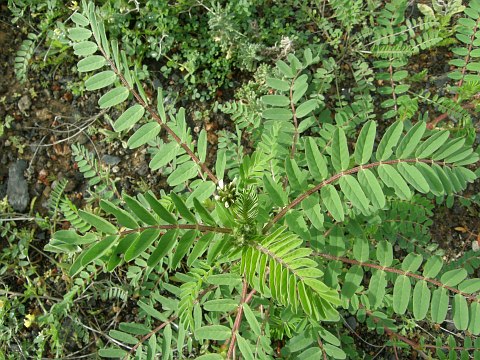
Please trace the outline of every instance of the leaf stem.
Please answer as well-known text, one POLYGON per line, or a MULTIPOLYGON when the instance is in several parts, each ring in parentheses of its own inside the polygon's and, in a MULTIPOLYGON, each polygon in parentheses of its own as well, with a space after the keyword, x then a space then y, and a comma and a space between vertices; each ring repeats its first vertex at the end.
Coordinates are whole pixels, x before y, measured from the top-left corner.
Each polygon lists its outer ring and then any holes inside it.
POLYGON ((269 222, 265 225, 262 232, 265 234, 268 230, 284 216, 285 216, 288 211, 293 208, 299 204, 304 200, 311 195, 315 193, 325 186, 334 182, 344 176, 356 173, 362 170, 376 167, 387 164, 410 163, 420 162, 429 164, 438 163, 443 165, 443 162, 436 162, 432 160, 426 159, 397 159, 393 160, 382 161, 376 162, 365 165, 361 165, 345 171, 336 174, 328 179, 323 181, 312 188, 308 190, 299 196, 287 205, 269 222))
POLYGON ((233 230, 229 228, 225 228, 198 224, 170 224, 166 225, 156 225, 150 226, 140 227, 136 229, 127 230, 119 232, 121 236, 142 231, 148 229, 153 229, 151 228, 158 229, 166 230, 175 229, 182 229, 197 230, 203 232, 214 232, 218 233, 229 234, 233 232, 233 230))
POLYGON ((316 252, 312 254, 329 260, 340 261, 347 264, 353 265, 357 265, 396 274, 408 276, 414 278, 418 280, 423 280, 436 286, 440 288, 444 288, 448 290, 453 293, 461 295, 471 302, 476 302, 480 303, 480 299, 477 299, 476 296, 469 294, 454 288, 450 286, 448 286, 437 280, 433 279, 407 271, 405 271, 395 268, 390 267, 386 267, 379 265, 365 262, 361 262, 356 260, 324 253, 316 252))
MULTIPOLYGON (((200 160, 188 146, 187 144, 183 142, 180 138, 166 123, 166 119, 161 119, 160 115, 152 109, 152 107, 146 103, 138 93, 127 81, 121 72, 117 68, 112 60, 109 58, 100 44, 97 44, 99 49, 113 71, 118 76, 122 83, 129 91, 134 97, 137 103, 141 105, 160 126, 179 144, 196 164, 199 165, 203 173, 204 173, 216 184, 218 183, 218 179, 208 167, 203 163, 200 160)), ((127 68, 126 71, 130 71, 127 68)))
MULTIPOLYGON (((229 343, 229 348, 227 354, 227 360, 229 360, 231 357, 235 348, 236 340, 237 333, 240 327, 243 315, 243 304, 247 302, 247 296, 248 284, 245 278, 243 282, 242 294, 241 301, 237 308, 237 313, 234 324, 232 328, 231 337, 227 343, 229 343)), ((252 297, 253 295, 255 293, 252 293, 252 297)))

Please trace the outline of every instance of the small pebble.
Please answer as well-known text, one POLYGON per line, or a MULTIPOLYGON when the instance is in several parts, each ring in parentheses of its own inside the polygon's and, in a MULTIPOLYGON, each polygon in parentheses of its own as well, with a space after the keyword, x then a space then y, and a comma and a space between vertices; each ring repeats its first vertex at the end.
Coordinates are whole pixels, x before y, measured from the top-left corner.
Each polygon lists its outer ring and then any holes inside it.
POLYGON ((23 113, 27 111, 31 108, 32 103, 28 95, 23 95, 25 96, 22 96, 18 103, 18 107, 21 112, 23 113))

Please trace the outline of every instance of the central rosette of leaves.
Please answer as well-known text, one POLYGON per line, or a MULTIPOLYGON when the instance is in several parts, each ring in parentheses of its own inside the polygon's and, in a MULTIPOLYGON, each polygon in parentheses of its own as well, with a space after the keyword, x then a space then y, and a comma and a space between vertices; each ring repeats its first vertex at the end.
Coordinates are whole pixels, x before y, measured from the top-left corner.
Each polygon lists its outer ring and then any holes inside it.
POLYGON ((251 241, 257 235, 258 196, 253 187, 248 187, 241 190, 238 190, 236 186, 236 181, 235 180, 226 185, 220 184, 217 197, 224 205, 227 208, 231 207, 233 213, 235 218, 234 238, 236 239, 236 243, 241 246, 251 241))

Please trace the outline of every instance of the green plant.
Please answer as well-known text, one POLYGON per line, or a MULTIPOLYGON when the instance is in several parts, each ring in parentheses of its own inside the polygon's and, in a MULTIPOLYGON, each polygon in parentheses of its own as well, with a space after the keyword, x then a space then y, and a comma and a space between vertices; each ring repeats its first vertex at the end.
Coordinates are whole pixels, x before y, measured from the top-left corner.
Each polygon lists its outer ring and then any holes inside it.
MULTIPOLYGON (((77 64, 78 72, 95 73, 85 81, 86 90, 105 90, 98 103, 102 110, 127 102, 130 107, 112 124, 116 132, 135 129, 126 144, 132 149, 147 145, 152 156, 149 169, 162 172, 170 189, 116 197, 99 199, 99 208, 78 210, 78 217, 92 228, 55 231, 49 245, 75 256, 68 275, 88 277, 89 271, 100 268, 109 273, 126 268, 130 286, 138 290, 139 316, 108 332, 110 344, 98 351, 104 357, 154 358, 159 352, 164 359, 192 354, 202 359, 234 358, 239 351, 243 358, 275 358, 274 342, 285 358, 359 358, 341 322, 342 316, 355 316, 366 329, 387 335, 394 353, 401 347, 440 358, 480 354, 480 312, 480 279, 470 278, 464 267, 448 269, 427 236, 432 207, 429 201, 413 192, 441 197, 463 191, 478 177, 468 166, 478 162, 479 155, 465 137, 445 129, 427 129, 428 114, 419 111, 417 93, 408 93, 406 62, 411 56, 439 43, 422 21, 413 24, 427 33, 410 35, 411 24, 405 24, 406 1, 394 0, 374 15, 382 27, 373 36, 370 55, 383 59, 370 64, 361 60, 353 64, 353 102, 338 87, 340 68, 333 59, 316 54, 309 48, 278 61, 265 83, 271 92, 261 97, 262 120, 242 119, 236 133, 225 135, 225 139, 236 139, 235 149, 223 148, 210 168, 207 163, 207 132, 203 128, 195 139, 185 119, 185 108, 166 113, 161 88, 154 106, 117 40, 108 41, 103 23, 91 2, 70 18, 76 25, 68 30, 76 54, 83 57, 77 64), (449 315, 457 331, 468 331, 460 346, 452 336, 446 341, 439 335, 434 343, 415 342, 408 335, 414 321, 441 325, 449 315), (380 120, 376 121, 372 93, 376 92, 389 99, 382 99, 380 120), (242 151, 242 137, 244 133, 252 134, 251 154, 242 151), (387 82, 389 86, 374 87, 373 74, 378 80, 387 82), (388 127, 384 121, 395 119, 388 127), (395 250, 396 245, 409 254, 395 250)), ((362 23, 341 12, 336 15, 347 32, 362 23)), ((478 18, 480 3, 473 0, 467 11, 478 18)), ((89 155, 79 150, 76 160, 87 166, 89 155)), ((249 112, 239 104, 225 108, 227 112, 249 112)), ((84 173, 94 180, 93 164, 84 173)), ((120 289, 110 296, 121 298, 125 295, 120 289)), ((360 13, 360 1, 353 10, 360 13)))
POLYGON ((27 37, 23 41, 16 53, 14 68, 17 79, 21 82, 26 82, 29 69, 33 66, 37 68, 39 66, 56 65, 60 63, 64 56, 64 51, 68 48, 61 30, 62 25, 58 20, 64 16, 69 10, 69 8, 57 5, 57 0, 50 0, 46 1, 32 0, 27 1, 21 0, 8 0, 8 8, 12 14, 11 22, 32 28, 27 33, 27 37), (43 65, 39 65, 31 60, 34 55, 38 51, 44 40, 48 45, 47 49, 40 49, 43 56, 43 65))

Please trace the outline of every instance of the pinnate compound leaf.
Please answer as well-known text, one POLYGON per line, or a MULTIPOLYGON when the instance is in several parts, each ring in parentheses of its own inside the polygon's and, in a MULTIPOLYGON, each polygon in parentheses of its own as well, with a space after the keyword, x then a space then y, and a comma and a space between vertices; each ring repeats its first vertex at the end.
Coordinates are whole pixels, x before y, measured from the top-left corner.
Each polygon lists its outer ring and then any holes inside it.
POLYGON ((264 110, 262 114, 263 118, 267 119, 285 121, 289 120, 293 118, 293 115, 290 109, 282 108, 269 108, 265 110, 264 110))
POLYGON ((407 158, 414 152, 421 140, 426 129, 426 123, 422 121, 413 126, 402 139, 396 150, 396 154, 398 158, 403 159, 407 158))
POLYGON ((415 153, 415 157, 421 159, 430 157, 433 153, 439 149, 448 139, 450 134, 448 130, 443 130, 438 132, 431 136, 420 145, 417 149, 415 153))
POLYGON ((405 258, 402 263, 402 267, 401 265, 402 270, 410 272, 416 272, 419 268, 421 265, 423 261, 423 259, 422 255, 413 253, 409 253, 405 258))
POLYGON ((137 200, 134 198, 124 193, 123 198, 124 200, 127 205, 131 210, 140 220, 146 224, 151 225, 157 225, 158 223, 154 216, 137 200))
POLYGON ((445 320, 448 310, 449 300, 448 291, 444 288, 439 288, 433 291, 431 305, 431 314, 432 320, 436 323, 441 323, 445 320))
POLYGON ((474 279, 468 279, 462 282, 458 285, 458 290, 468 294, 474 293, 480 291, 480 281, 479 277, 474 279))
POLYGON ((432 159, 437 161, 440 160, 444 159, 457 151, 462 148, 464 144, 466 139, 464 138, 455 138, 457 139, 452 139, 448 141, 444 144, 433 154, 432 159))
POLYGON ((397 144, 402 134, 403 126, 403 122, 398 121, 393 124, 387 129, 378 146, 376 154, 376 159, 379 161, 384 161, 390 158, 393 153, 393 149, 397 144))
POLYGON ((472 302, 470 305, 470 320, 469 324, 468 329, 473 335, 478 336, 480 333, 480 304, 477 302, 472 302))
POLYGON ((78 62, 77 67, 79 72, 87 72, 96 70, 102 67, 106 64, 106 61, 104 57, 99 55, 92 55, 83 59, 78 62))
POLYGON ((341 172, 349 168, 349 154, 346 136, 342 128, 337 128, 333 136, 332 151, 332 163, 334 168, 336 172, 341 172))
POLYGON ((376 255, 377 259, 379 262, 381 266, 386 267, 391 266, 391 265, 393 261, 393 249, 392 245, 389 241, 383 240, 377 244, 376 255))
POLYGON ((385 271, 377 270, 372 276, 370 281, 368 293, 368 298, 373 309, 377 308, 383 303, 385 295, 387 284, 386 275, 385 271))
POLYGON ((407 200, 411 198, 412 194, 407 184, 398 172, 393 166, 387 164, 383 164, 378 167, 378 173, 381 179, 388 187, 393 188, 398 197, 404 200, 407 200))
POLYGON ((150 267, 156 266, 159 261, 168 253, 172 250, 174 245, 175 245, 178 231, 176 229, 172 229, 167 231, 161 238, 156 248, 149 257, 146 264, 150 267))
POLYGON ((212 233, 207 233, 200 237, 196 243, 187 259, 187 265, 190 266, 197 259, 204 254, 204 253, 209 245, 213 240, 216 234, 212 233))
POLYGON ((467 270, 463 268, 458 268, 460 269, 456 269, 448 271, 441 276, 441 282, 446 286, 455 286, 461 283, 468 275, 468 274, 467 270))
POLYGON ((207 152, 207 132, 203 129, 202 129, 199 135, 198 139, 198 143, 197 147, 198 155, 200 162, 204 162, 206 158, 207 152))
POLYGON ((316 99, 311 99, 306 101, 299 105, 296 109, 295 114, 297 118, 302 118, 306 116, 313 111, 318 107, 318 100, 316 99))
POLYGON ((81 263, 83 267, 102 256, 111 247, 117 242, 118 236, 114 235, 109 235, 99 242, 93 245, 86 250, 81 259, 81 263))
POLYGON ((263 181, 265 188, 267 191, 274 205, 278 206, 282 206, 286 204, 287 200, 287 195, 280 184, 276 183, 271 176, 271 175, 268 174, 263 176, 263 181))
POLYGON ((70 18, 74 23, 80 26, 88 26, 90 23, 88 19, 83 15, 77 12, 75 12, 70 18))
POLYGON ((116 359, 125 357, 127 354, 128 353, 124 350, 117 348, 106 348, 102 349, 99 349, 98 351, 98 355, 105 358, 114 358, 116 359))
POLYGON ((194 215, 193 215, 185 204, 185 203, 177 194, 173 193, 170 194, 171 198, 180 215, 186 220, 192 223, 196 223, 196 219, 194 215))
POLYGON ((120 225, 124 226, 130 229, 137 229, 138 225, 137 221, 127 212, 125 210, 121 209, 111 202, 107 200, 102 199, 100 202, 100 207, 106 212, 114 215, 120 225))
POLYGON ((253 331, 255 335, 260 336, 261 334, 261 329, 260 324, 257 319, 250 307, 247 303, 243 303, 243 309, 245 317, 249 325, 251 330, 253 331))
POLYGON ((358 238, 354 241, 353 250, 353 255, 356 260, 361 262, 365 262, 368 261, 369 257, 369 241, 365 238, 358 238))
POLYGON ((153 170, 157 170, 172 161, 177 155, 180 149, 178 143, 172 141, 168 143, 160 145, 160 148, 149 163, 149 167, 153 170))
POLYGON ((362 213, 368 213, 368 206, 369 202, 366 196, 357 180, 353 176, 349 175, 344 175, 339 180, 339 184, 342 191, 346 198, 351 202, 353 206, 361 210, 362 213))
POLYGON ((111 107, 117 105, 121 103, 127 99, 129 95, 129 91, 126 87, 120 86, 110 90, 99 99, 98 103, 100 108, 103 109, 111 107))
POLYGON ((288 91, 290 88, 290 84, 286 81, 274 78, 267 78, 266 81, 267 86, 279 91, 288 91))
POLYGON ((177 222, 176 218, 151 194, 147 193, 144 195, 152 210, 164 221, 170 224, 176 224, 177 222))
POLYGON ((363 278, 364 274, 362 267, 357 265, 355 265, 350 268, 345 276, 345 279, 342 288, 342 296, 343 296, 349 299, 354 295, 358 288, 363 278))
POLYGON ((424 265, 423 276, 427 278, 435 278, 437 275, 441 270, 443 266, 443 261, 441 257, 437 255, 430 257, 424 265))
POLYGON ((261 98, 261 99, 264 103, 268 105, 281 107, 290 105, 290 101, 288 97, 283 95, 266 95, 261 98))
POLYGON ((359 172, 357 176, 359 184, 360 184, 365 194, 372 204, 376 209, 381 209, 385 206, 386 202, 385 196, 381 187, 377 179, 373 173, 368 169, 364 169, 359 172))
POLYGON ((115 131, 119 132, 128 129, 138 122, 143 116, 146 110, 139 104, 135 104, 129 108, 117 119, 113 125, 115 131))
POLYGON ((98 48, 97 44, 91 41, 86 41, 78 43, 77 43, 73 45, 74 53, 75 55, 80 56, 88 56, 93 54, 97 52, 98 48))
POLYGON ((156 122, 150 122, 143 125, 128 139, 127 144, 130 149, 134 149, 139 147, 154 139, 159 133, 162 127, 156 122))
POLYGON ((113 84, 116 78, 116 76, 114 72, 110 70, 106 70, 98 73, 94 75, 85 81, 85 86, 88 91, 96 90, 109 86, 113 84))
POLYGON ((82 236, 73 230, 59 230, 54 233, 52 238, 57 241, 64 242, 62 243, 73 245, 80 245, 89 244, 97 240, 97 235, 90 233, 88 233, 82 236))
POLYGON ((195 230, 191 230, 187 232, 180 238, 178 245, 174 254, 171 267, 174 269, 177 267, 180 262, 181 259, 185 256, 195 240, 197 233, 195 230))
POLYGON ((204 340, 206 339, 211 340, 215 340, 219 341, 226 340, 231 337, 231 329, 225 326, 221 325, 210 325, 208 326, 204 326, 196 329, 194 333, 197 340, 204 340))
POLYGON ((71 40, 76 41, 78 42, 87 40, 92 36, 92 32, 88 29, 81 27, 74 27, 68 29, 68 36, 71 40))
POLYGON ((127 262, 132 260, 139 256, 145 250, 159 237, 161 232, 160 229, 151 228, 145 230, 141 232, 139 237, 131 244, 125 253, 124 258, 127 262))
POLYGON ((328 170, 326 162, 324 156, 320 152, 317 145, 312 137, 308 137, 305 143, 305 150, 308 168, 310 172, 316 181, 321 181, 325 179, 328 175, 328 170))
POLYGON ((237 343, 243 358, 246 360, 254 360, 255 358, 251 349, 249 342, 242 337, 238 334, 237 335, 237 343))
POLYGON ((397 165, 397 169, 404 179, 410 184, 418 191, 422 193, 426 193, 430 190, 428 182, 425 179, 420 171, 413 165, 405 163, 400 163, 397 165))
POLYGON ((432 168, 432 167, 422 162, 417 162, 414 166, 418 169, 426 181, 428 185, 431 192, 436 196, 440 196, 444 194, 444 189, 442 183, 439 178, 436 172, 432 168))
POLYGON ((466 298, 460 294, 455 294, 453 302, 453 319, 455 326, 458 330, 465 330, 468 328, 469 320, 469 310, 466 298))
POLYGON ((400 315, 404 314, 407 308, 410 299, 411 291, 411 285, 410 280, 406 275, 401 275, 396 278, 393 293, 393 308, 395 312, 400 315))
POLYGON ((362 165, 366 163, 370 160, 372 154, 376 131, 376 122, 370 119, 363 127, 360 133, 356 144, 354 153, 355 163, 359 165, 362 165))
POLYGON ((321 189, 321 198, 327 209, 331 214, 336 221, 344 222, 344 213, 343 206, 338 193, 334 186, 328 184, 321 189))
POLYGON ((167 181, 168 184, 173 187, 183 183, 197 176, 198 174, 198 169, 195 163, 191 161, 187 161, 179 166, 168 176, 167 181))
POLYGON ((418 321, 423 320, 427 314, 430 304, 431 293, 425 280, 420 280, 415 286, 413 294, 413 310, 414 318, 418 321))
POLYGON ((106 220, 98 216, 82 210, 79 210, 79 215, 82 219, 83 220, 92 226, 96 228, 96 230, 107 234, 116 234, 117 232, 117 228, 106 220))

